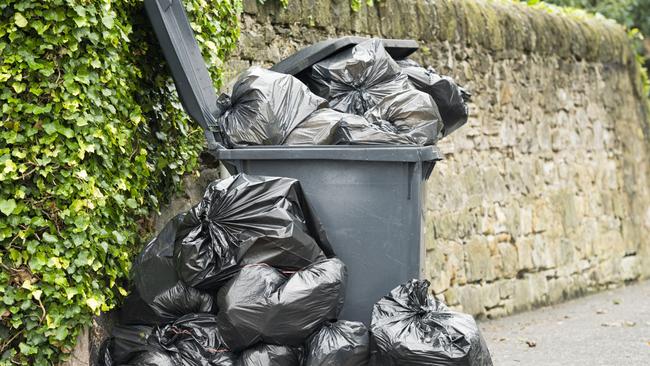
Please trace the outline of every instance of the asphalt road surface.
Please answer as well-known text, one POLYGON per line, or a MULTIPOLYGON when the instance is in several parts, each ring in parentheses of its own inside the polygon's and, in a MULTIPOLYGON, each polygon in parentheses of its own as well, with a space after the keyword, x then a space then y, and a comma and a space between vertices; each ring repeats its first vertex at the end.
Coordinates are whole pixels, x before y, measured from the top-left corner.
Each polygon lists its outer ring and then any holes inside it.
POLYGON ((535 366, 582 366, 650 366, 650 280, 645 282, 576 299, 557 305, 494 320, 480 323, 483 334, 490 348, 495 366, 512 366, 516 365, 535 366))

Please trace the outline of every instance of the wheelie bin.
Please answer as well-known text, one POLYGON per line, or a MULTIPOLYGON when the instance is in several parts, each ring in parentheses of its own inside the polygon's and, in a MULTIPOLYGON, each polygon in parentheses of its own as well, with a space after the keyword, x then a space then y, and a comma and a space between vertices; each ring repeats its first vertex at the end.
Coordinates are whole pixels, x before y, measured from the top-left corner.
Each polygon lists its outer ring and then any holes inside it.
MULTIPOLYGON (((347 265, 348 271, 345 305, 341 314, 341 319, 362 321, 369 324, 373 304, 397 285, 424 275, 423 221, 424 217, 425 183, 440 155, 435 147, 387 145, 375 146, 260 146, 229 149, 222 144, 215 116, 217 105, 216 93, 181 2, 177 0, 145 0, 146 9, 173 77, 182 103, 188 114, 202 126, 206 134, 208 151, 223 163, 231 173, 246 173, 259 175, 282 176, 298 179, 311 206, 323 225, 330 243, 336 254, 347 265)), ((311 64, 365 39, 358 37, 346 37, 317 44, 276 65, 274 69, 281 72, 297 74, 306 70, 311 64)), ((386 48, 394 57, 405 57, 417 49, 417 43, 410 40, 385 40, 386 48)))

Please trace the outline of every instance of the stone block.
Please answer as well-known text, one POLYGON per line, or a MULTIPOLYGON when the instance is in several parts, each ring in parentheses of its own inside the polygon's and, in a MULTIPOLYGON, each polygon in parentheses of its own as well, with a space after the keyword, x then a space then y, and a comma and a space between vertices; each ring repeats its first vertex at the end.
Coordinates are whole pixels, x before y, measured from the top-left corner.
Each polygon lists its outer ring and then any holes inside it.
POLYGON ((515 284, 517 280, 515 279, 510 279, 506 280, 502 280, 497 282, 496 283, 499 289, 499 295, 502 300, 511 299, 513 299, 515 294, 516 288, 515 284))
POLYGON ((639 278, 641 274, 639 257, 635 256, 627 256, 622 258, 620 266, 622 279, 626 281, 630 281, 635 280, 639 278))
POLYGON ((475 214, 475 213, 470 210, 466 209, 456 215, 457 221, 457 225, 456 238, 467 238, 475 233, 478 225, 478 219, 475 214))
POLYGON ((555 261, 556 256, 554 254, 557 248, 558 242, 555 240, 550 240, 546 239, 540 235, 536 235, 532 243, 532 260, 535 268, 540 268, 545 269, 554 268, 556 264, 555 261))
POLYGON ((516 246, 510 243, 501 242, 497 244, 498 251, 501 262, 501 268, 502 272, 498 276, 498 278, 511 278, 516 276, 518 271, 518 259, 517 250, 516 246))
POLYGON ((484 315, 485 311, 483 304, 483 300, 481 296, 481 291, 480 286, 476 285, 467 285, 462 287, 458 289, 460 304, 462 311, 470 314, 475 316, 479 316, 484 315))
POLYGON ((527 279, 520 279, 515 282, 514 286, 515 288, 514 295, 512 299, 512 306, 515 311, 519 311, 528 309, 532 307, 533 300, 532 287, 527 279))
POLYGON ((494 308, 500 305, 501 301, 500 293, 498 285, 495 283, 490 283, 481 286, 480 291, 480 295, 482 302, 482 306, 487 309, 494 308))
POLYGON ((558 247, 556 251, 557 255, 555 262, 560 266, 568 266, 576 262, 576 252, 574 247, 575 243, 571 240, 567 238, 560 238, 558 247))
POLYGON ((527 276, 529 289, 530 301, 533 306, 539 306, 544 305, 548 303, 548 282, 545 273, 534 273, 527 276))
POLYGON ((521 271, 526 271, 531 270, 535 268, 535 264, 533 260, 533 237, 524 237, 516 240, 515 245, 517 252, 517 269, 521 271))
POLYGON ((522 235, 526 235, 533 232, 533 212, 531 207, 526 206, 521 208, 519 214, 519 230, 522 235))
POLYGON ((461 285, 466 283, 467 281, 465 273, 464 246, 456 241, 451 241, 445 243, 443 251, 445 254, 445 267, 444 269, 448 274, 451 285, 457 284, 461 285))
POLYGON ((450 276, 447 267, 447 263, 446 256, 441 249, 440 249, 427 252, 426 265, 427 263, 426 274, 427 278, 429 278, 431 283, 431 290, 437 294, 444 292, 450 285, 450 276))
POLYGON ((467 280, 470 282, 475 282, 494 278, 493 267, 490 250, 487 241, 482 237, 473 237, 466 245, 466 270, 467 280))
POLYGON ((455 306, 460 304, 459 293, 459 288, 457 287, 452 287, 447 289, 444 293, 444 302, 449 306, 455 306))
POLYGON ((569 284, 569 279, 565 277, 554 279, 548 281, 548 290, 546 302, 551 303, 556 303, 565 299, 569 297, 569 289, 568 282, 569 284))
POLYGON ((554 223, 554 219, 550 204, 546 200, 540 199, 535 201, 533 211, 533 231, 539 233, 551 229, 554 223))
POLYGON ((437 239, 453 239, 457 237, 457 232, 458 224, 455 215, 445 214, 433 219, 434 237, 437 239))

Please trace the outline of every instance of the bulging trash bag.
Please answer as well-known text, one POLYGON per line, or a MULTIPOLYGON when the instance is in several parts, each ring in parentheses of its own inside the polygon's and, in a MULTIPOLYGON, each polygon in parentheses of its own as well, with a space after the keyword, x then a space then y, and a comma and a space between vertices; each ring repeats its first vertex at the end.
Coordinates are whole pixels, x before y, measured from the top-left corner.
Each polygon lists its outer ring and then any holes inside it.
POLYGON ((432 96, 439 109, 444 125, 443 131, 443 136, 447 136, 454 131, 467 122, 468 114, 468 107, 466 103, 470 98, 471 95, 463 88, 457 85, 451 77, 440 75, 432 68, 424 68, 414 61, 409 59, 396 61, 401 66, 403 71, 407 74, 410 81, 416 88, 432 96))
POLYGON ((382 145, 386 144, 397 145, 417 145, 416 141, 408 135, 400 134, 394 126, 387 122, 378 120, 376 124, 371 123, 362 116, 347 114, 343 119, 341 126, 344 132, 344 137, 341 138, 339 144, 358 145, 382 145))
MULTIPOLYGON (((143 324, 148 325, 161 325, 172 321, 186 314, 197 312, 213 312, 213 300, 212 296, 184 284, 179 280, 167 289, 163 291, 156 296, 146 299, 140 294, 140 289, 136 287, 132 291, 125 299, 119 313, 119 319, 122 324, 131 325, 143 324)), ((172 266, 169 271, 176 271, 172 266)))
POLYGON ((401 144, 412 145, 417 143, 412 138, 398 134, 397 129, 387 122, 381 121, 376 125, 369 122, 362 116, 341 112, 328 108, 324 108, 315 112, 295 128, 285 141, 284 145, 367 145, 390 144, 401 144))
POLYGON ((325 100, 315 95, 301 81, 290 75, 275 72, 258 67, 252 67, 240 75, 233 89, 232 98, 224 94, 219 97, 218 103, 222 114, 216 118, 226 135, 227 141, 234 146, 261 145, 280 145, 297 124, 303 120, 315 110, 328 105, 325 100))
POLYGON ((164 366, 176 366, 169 355, 150 340, 154 328, 147 326, 125 326, 117 325, 112 330, 111 337, 102 344, 99 351, 98 364, 101 366, 125 366, 129 365, 164 366))
POLYGON ((147 341, 151 335, 153 328, 148 326, 124 326, 116 325, 111 332, 112 340, 110 348, 111 357, 116 364, 121 364, 130 359, 136 352, 145 352, 155 348, 147 341))
POLYGON ((303 347, 294 347, 261 343, 258 344, 243 351, 240 356, 237 366, 302 366, 303 352, 303 347))
POLYGON ((437 107, 432 97, 426 93, 416 90, 406 90, 387 96, 377 104, 366 112, 365 117, 368 121, 376 125, 389 124, 395 127, 397 134, 408 136, 420 145, 431 145, 435 144, 441 135, 443 124, 437 107))
POLYGON ((132 268, 132 274, 134 282, 134 289, 125 300, 120 310, 120 323, 125 324, 138 324, 157 325, 171 322, 186 314, 193 313, 206 313, 212 311, 213 303, 212 296, 190 287, 180 281, 175 270, 173 253, 175 240, 178 228, 183 220, 185 214, 181 214, 170 220, 159 234, 152 241, 147 244, 134 262, 132 268))
POLYGON ((321 329, 312 335, 310 337, 305 346, 306 356, 305 366, 362 366, 367 365, 369 358, 369 333, 367 328, 363 323, 343 320, 330 323, 325 323, 321 329))
POLYGON ((314 112, 299 124, 294 129, 283 143, 285 145, 334 145, 338 142, 342 131, 341 126, 343 113, 334 110, 329 108, 323 108, 314 112))
POLYGON ((174 322, 163 327, 156 329, 153 336, 157 342, 172 358, 177 366, 201 366, 216 365, 231 366, 235 365, 236 357, 226 346, 218 330, 215 316, 211 314, 187 314, 174 322))
POLYGON ((377 39, 371 39, 317 63, 312 66, 312 72, 309 80, 310 86, 315 93, 328 100, 331 108, 339 111, 361 115, 378 103, 385 97, 400 91, 413 88, 408 79, 407 75, 403 73, 400 67, 385 50, 381 41, 377 39))
POLYGON ((221 333, 227 345, 234 351, 241 351, 258 342, 295 346, 301 344, 326 321, 335 319, 342 308, 347 274, 345 266, 337 257, 321 261, 294 273, 288 277, 278 270, 266 265, 250 265, 245 267, 229 282, 220 289, 217 295, 218 313, 217 318, 221 333))
POLYGON ((190 286, 203 289, 216 289, 233 275, 241 265, 263 263, 289 270, 298 270, 326 257, 321 247, 330 255, 331 249, 323 231, 309 209, 297 180, 283 177, 268 177, 240 174, 211 183, 206 190, 202 201, 187 213, 178 230, 174 251, 177 271, 181 279, 190 286))
POLYGON ((490 353, 475 321, 472 316, 452 311, 428 294, 429 281, 424 280, 412 280, 392 290, 389 295, 383 298, 373 307, 371 328, 371 365, 391 366, 404 365, 478 366, 492 366, 490 353))

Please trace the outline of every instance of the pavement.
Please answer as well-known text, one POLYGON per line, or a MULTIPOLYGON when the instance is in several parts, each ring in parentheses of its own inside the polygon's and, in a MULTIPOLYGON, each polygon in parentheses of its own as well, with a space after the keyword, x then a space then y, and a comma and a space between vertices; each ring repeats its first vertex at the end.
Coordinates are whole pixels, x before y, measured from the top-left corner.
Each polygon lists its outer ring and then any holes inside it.
POLYGON ((481 322, 480 326, 492 354, 495 366, 570 366, 574 365, 603 366, 650 366, 650 280, 614 290, 610 290, 570 301, 564 303, 506 317, 500 319, 481 322))

